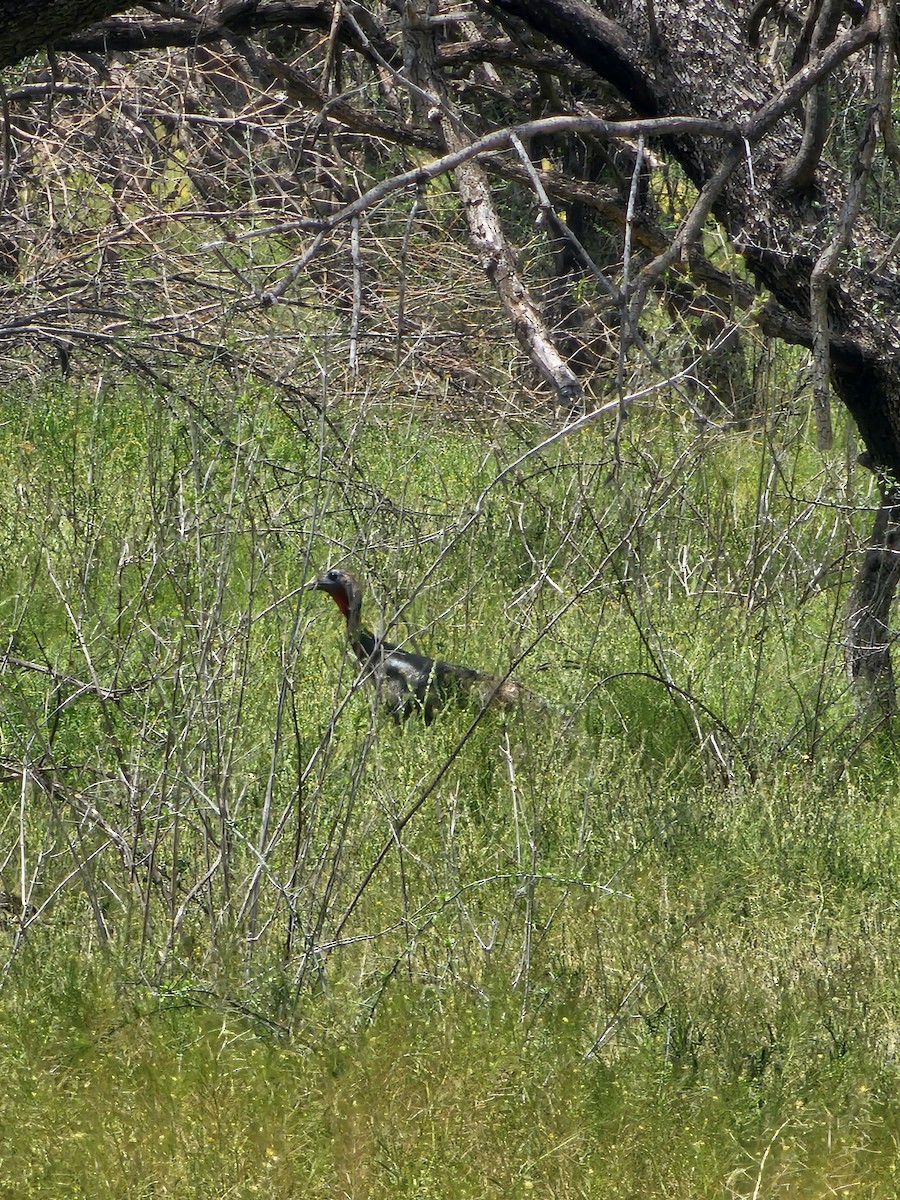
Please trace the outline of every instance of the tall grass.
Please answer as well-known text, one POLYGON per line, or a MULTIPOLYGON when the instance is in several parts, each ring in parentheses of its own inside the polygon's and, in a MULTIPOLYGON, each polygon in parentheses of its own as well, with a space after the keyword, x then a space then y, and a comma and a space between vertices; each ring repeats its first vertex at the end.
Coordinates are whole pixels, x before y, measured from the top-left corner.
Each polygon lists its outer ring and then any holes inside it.
POLYGON ((536 418, 489 428, 400 402, 332 400, 323 417, 279 408, 268 393, 156 395, 127 386, 7 397, 0 431, 8 469, 0 485, 0 618, 3 633, 1 887, 3 894, 3 1187, 11 1195, 650 1195, 895 1194, 896 975, 896 759, 890 742, 856 724, 841 670, 841 610, 869 485, 843 461, 821 461, 792 413, 731 433, 646 413, 627 423, 615 454, 606 430, 589 428, 509 467, 545 434, 536 418), (300 585, 327 562, 350 565, 368 580, 367 620, 400 641, 521 678, 558 707, 552 715, 449 712, 430 728, 382 721, 345 650, 339 613, 300 585))

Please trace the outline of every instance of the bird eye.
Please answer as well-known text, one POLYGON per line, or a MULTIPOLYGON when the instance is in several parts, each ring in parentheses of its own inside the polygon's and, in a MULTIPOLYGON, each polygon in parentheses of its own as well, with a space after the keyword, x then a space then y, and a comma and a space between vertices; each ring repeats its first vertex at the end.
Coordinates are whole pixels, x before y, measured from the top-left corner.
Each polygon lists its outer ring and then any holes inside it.
POLYGON ((328 581, 333 583, 338 581, 340 577, 340 573, 335 569, 332 569, 327 572, 326 577, 328 581))

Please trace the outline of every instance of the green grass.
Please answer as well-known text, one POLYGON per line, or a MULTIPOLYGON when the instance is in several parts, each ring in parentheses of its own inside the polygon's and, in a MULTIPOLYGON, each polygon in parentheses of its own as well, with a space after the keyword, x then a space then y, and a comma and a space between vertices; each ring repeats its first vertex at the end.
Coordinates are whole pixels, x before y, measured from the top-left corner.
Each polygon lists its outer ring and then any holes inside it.
MULTIPOLYGON (((34 989, 27 1008, 4 1002, 3 1189, 8 1195, 73 1196, 506 1196, 514 1194, 593 1196, 754 1194, 817 1195, 841 1187, 862 1195, 890 1196, 897 1182, 895 1071, 873 1054, 874 1044, 862 1029, 845 1045, 846 997, 832 991, 829 1031, 816 1030, 816 987, 787 979, 773 1021, 760 1010, 759 986, 750 982, 713 1018, 698 991, 682 982, 666 1007, 634 1014, 585 1060, 584 1053, 596 1041, 598 1012, 575 981, 560 975, 530 1007, 498 977, 477 995, 455 985, 422 987, 400 982, 370 1023, 349 1032, 336 1018, 307 1019, 286 1044, 259 1022, 189 993, 154 998, 79 965, 34 989), (737 1016, 737 1005, 756 1008, 757 1018, 737 1016)), ((305 1006, 313 1015, 325 1013, 321 999, 305 1006)))
POLYGON ((158 398, 127 388, 93 398, 72 389, 6 398, 0 424, 7 473, 0 485, 0 627, 9 653, 0 705, 0 890, 24 894, 36 914, 23 932, 11 913, 0 930, 0 1196, 634 1197, 896 1195, 898 1164, 897 757, 891 740, 856 723, 840 669, 840 619, 867 483, 811 451, 801 422, 783 419, 749 433, 709 434, 657 416, 627 423, 618 473, 604 432, 590 430, 496 478, 543 430, 523 424, 489 435, 408 405, 337 411, 330 431, 278 411, 266 394, 158 398), (552 716, 449 713, 429 729, 374 720, 330 603, 298 586, 327 561, 349 564, 367 576, 369 620, 446 657, 515 673, 565 710, 552 716))

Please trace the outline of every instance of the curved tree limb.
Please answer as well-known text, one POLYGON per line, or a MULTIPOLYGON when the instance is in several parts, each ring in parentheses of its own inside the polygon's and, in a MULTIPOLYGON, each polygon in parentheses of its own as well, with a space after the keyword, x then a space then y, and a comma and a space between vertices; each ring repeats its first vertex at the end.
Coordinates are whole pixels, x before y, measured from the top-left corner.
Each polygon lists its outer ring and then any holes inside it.
MULTIPOLYGON (((826 143, 830 122, 829 85, 826 77, 806 96, 804 131, 800 147, 797 154, 783 167, 781 183, 786 192, 802 192, 812 185, 817 167, 826 143)), ((819 52, 834 40, 843 11, 843 0, 823 0, 817 12, 817 16, 809 43, 810 53, 819 52)))

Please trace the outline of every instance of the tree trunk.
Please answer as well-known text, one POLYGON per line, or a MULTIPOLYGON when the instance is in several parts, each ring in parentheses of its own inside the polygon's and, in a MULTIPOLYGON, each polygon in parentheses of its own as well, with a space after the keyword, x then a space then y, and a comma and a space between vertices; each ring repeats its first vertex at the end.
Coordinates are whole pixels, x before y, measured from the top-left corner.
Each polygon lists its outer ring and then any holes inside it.
POLYGON ((895 494, 884 501, 877 514, 870 543, 865 552, 862 566, 854 582, 847 608, 847 658, 848 674, 860 708, 873 708, 887 717, 896 710, 896 687, 890 651, 889 615, 892 600, 900 578, 900 495, 895 494))
POLYGON ((10 66, 44 47, 113 13, 132 6, 122 0, 0 0, 0 67, 10 66))

